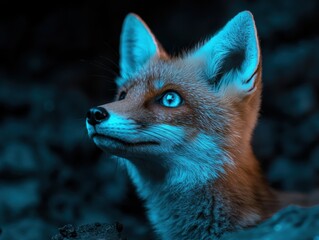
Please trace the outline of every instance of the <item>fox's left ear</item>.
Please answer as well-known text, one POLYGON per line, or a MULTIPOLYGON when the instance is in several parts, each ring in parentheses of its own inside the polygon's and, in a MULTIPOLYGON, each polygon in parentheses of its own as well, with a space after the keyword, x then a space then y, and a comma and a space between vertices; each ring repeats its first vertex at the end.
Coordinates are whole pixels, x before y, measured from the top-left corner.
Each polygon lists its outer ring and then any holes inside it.
POLYGON ((126 17, 123 24, 120 42, 120 73, 122 78, 118 78, 116 82, 119 87, 124 83, 126 79, 133 75, 146 63, 152 58, 158 56, 166 56, 166 54, 157 40, 154 35, 142 19, 137 15, 133 13, 129 13, 126 17))
POLYGON ((240 13, 227 23, 225 27, 220 31, 201 47, 191 54, 190 57, 204 61, 204 71, 207 78, 213 86, 216 91, 224 93, 230 92, 242 96, 252 93, 256 88, 256 75, 260 60, 260 52, 255 24, 252 14, 248 11, 245 11, 240 13))

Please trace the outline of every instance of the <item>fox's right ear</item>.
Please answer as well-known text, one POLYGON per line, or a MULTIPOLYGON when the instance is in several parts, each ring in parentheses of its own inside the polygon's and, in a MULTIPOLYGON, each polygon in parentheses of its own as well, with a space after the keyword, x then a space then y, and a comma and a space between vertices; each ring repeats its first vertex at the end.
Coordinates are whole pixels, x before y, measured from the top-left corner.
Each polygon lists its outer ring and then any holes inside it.
POLYGON ((165 56, 166 54, 153 34, 143 20, 136 14, 131 13, 126 16, 123 24, 120 42, 120 71, 121 77, 116 80, 117 85, 120 86, 124 84, 126 79, 133 75, 148 61, 152 58, 156 56, 165 56))

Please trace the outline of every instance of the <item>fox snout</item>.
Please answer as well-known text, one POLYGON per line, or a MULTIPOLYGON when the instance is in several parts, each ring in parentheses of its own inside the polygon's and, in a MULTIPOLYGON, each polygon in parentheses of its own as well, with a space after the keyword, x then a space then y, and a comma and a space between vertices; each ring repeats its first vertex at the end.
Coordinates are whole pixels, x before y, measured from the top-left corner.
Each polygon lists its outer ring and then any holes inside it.
POLYGON ((87 122, 93 126, 107 120, 110 116, 110 115, 106 109, 101 107, 93 107, 88 111, 86 116, 87 122))

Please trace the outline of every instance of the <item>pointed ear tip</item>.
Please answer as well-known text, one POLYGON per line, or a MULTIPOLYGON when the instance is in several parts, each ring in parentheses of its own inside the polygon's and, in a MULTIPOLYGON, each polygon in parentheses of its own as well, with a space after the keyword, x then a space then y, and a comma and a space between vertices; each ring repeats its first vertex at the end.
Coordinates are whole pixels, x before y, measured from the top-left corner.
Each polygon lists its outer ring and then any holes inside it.
POLYGON ((253 14, 251 14, 253 13, 247 10, 246 10, 244 11, 243 11, 237 14, 238 15, 234 17, 237 18, 237 17, 243 21, 248 21, 254 23, 255 23, 253 14))
POLYGON ((127 14, 126 17, 127 18, 140 18, 136 13, 132 12, 131 12, 127 14))
POLYGON ((243 22, 241 23, 245 22, 253 25, 254 26, 255 26, 255 22, 254 17, 252 13, 250 11, 246 10, 247 11, 243 11, 237 14, 233 19, 238 23, 239 22, 243 22))
POLYGON ((125 23, 128 22, 134 21, 139 20, 137 21, 142 21, 142 19, 135 13, 131 12, 127 14, 124 20, 125 23))
POLYGON ((253 16, 252 12, 248 10, 245 10, 239 13, 240 14, 244 14, 242 15, 248 16, 252 18, 253 16))

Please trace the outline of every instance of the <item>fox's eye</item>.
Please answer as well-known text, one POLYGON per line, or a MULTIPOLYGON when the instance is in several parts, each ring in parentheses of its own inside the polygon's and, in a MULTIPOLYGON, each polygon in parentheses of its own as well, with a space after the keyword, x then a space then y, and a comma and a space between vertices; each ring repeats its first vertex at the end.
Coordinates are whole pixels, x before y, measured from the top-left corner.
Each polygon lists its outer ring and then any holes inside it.
POLYGON ((172 91, 167 91, 159 100, 160 104, 166 107, 173 108, 175 108, 181 105, 183 101, 183 100, 180 95, 176 92, 172 91))
POLYGON ((126 92, 124 91, 122 91, 119 96, 119 100, 121 100, 125 99, 126 95, 126 92))

